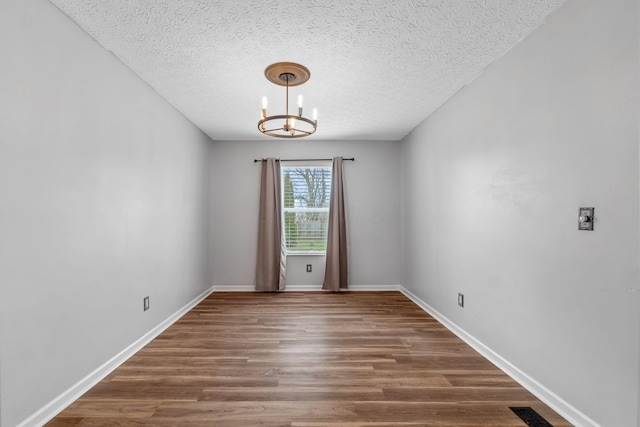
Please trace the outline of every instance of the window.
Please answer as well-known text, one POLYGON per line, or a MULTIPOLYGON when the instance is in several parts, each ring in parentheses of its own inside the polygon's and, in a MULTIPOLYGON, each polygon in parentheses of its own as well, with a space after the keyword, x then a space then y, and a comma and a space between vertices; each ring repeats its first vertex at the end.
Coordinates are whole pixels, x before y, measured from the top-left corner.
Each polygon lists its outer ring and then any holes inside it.
POLYGON ((281 168, 282 182, 282 199, 283 225, 287 254, 324 254, 326 250, 326 245, 331 185, 331 166, 316 166, 294 166, 281 168))

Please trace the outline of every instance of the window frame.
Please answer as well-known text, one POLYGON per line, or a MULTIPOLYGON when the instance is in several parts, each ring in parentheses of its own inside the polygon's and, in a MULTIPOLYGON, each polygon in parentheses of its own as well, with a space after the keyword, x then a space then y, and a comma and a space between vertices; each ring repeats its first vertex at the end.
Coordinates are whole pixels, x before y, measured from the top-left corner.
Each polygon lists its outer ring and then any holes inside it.
POLYGON ((321 251, 297 251, 293 252, 288 249, 286 235, 286 212, 298 212, 302 213, 309 212, 326 212, 328 221, 329 210, 331 201, 330 198, 331 186, 329 190, 328 205, 326 208, 285 208, 285 169, 308 168, 323 168, 328 170, 329 176, 329 182, 332 186, 332 160, 314 160, 302 161, 287 161, 286 165, 281 160, 280 181, 281 199, 280 203, 281 211, 281 217, 282 237, 284 241, 285 255, 288 256, 326 256, 327 229, 325 232, 324 241, 325 239, 325 250, 321 251))

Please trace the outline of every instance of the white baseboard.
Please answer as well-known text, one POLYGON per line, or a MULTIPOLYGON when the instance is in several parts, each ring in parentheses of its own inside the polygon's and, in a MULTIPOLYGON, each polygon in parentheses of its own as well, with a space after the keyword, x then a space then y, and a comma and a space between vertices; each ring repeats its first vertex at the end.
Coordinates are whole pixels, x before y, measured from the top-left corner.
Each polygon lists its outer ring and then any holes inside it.
POLYGON ((215 285, 213 287, 213 292, 254 292, 255 290, 255 286, 251 285, 223 285, 219 286, 215 285))
MULTIPOLYGON (((348 289, 343 289, 343 291, 398 291, 398 285, 350 285, 348 289)), ((226 285, 213 287, 213 292, 251 292, 255 291, 255 287, 251 285, 226 285)), ((287 285, 284 292, 308 292, 323 291, 321 285, 287 285)))
POLYGON ((137 352, 159 335, 170 326, 204 299, 211 294, 214 288, 209 288, 172 315, 115 356, 92 372, 84 378, 61 394, 21 423, 16 427, 35 427, 44 425, 99 382, 137 352))
POLYGON ((399 285, 349 285, 348 291, 399 291, 399 285))
POLYGON ((468 333, 439 312, 402 286, 398 286, 398 290, 410 299, 426 312, 437 320, 453 333, 491 362, 547 405, 577 427, 601 427, 601 426, 553 392, 518 368, 468 333))

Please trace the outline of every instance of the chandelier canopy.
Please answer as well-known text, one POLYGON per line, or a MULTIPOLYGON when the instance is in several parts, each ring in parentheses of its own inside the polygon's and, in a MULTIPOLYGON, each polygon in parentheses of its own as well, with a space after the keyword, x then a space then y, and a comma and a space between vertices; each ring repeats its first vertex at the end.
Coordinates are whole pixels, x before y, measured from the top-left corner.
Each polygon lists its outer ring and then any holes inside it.
POLYGON ((317 124, 317 109, 313 109, 312 119, 303 116, 303 97, 299 94, 298 101, 298 115, 289 115, 289 87, 302 85, 310 79, 310 73, 308 69, 302 65, 289 62, 280 62, 268 66, 265 70, 265 77, 271 82, 277 85, 286 87, 286 110, 284 115, 277 115, 267 116, 267 99, 265 95, 262 99, 262 104, 261 119, 258 123, 258 130, 264 134, 269 136, 283 138, 297 138, 309 136, 316 132, 317 124))

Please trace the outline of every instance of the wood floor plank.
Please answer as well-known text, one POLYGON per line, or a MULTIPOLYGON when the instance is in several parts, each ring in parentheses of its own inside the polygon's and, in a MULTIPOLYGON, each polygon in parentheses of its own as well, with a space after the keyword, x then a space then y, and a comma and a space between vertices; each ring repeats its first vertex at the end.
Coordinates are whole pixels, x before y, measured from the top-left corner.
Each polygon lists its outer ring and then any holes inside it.
POLYGON ((530 406, 556 427, 571 426, 568 422, 481 356, 399 292, 369 292, 321 293, 287 292, 275 294, 255 293, 214 293, 169 328, 50 422, 49 427, 96 426, 205 426, 228 427, 250 426, 325 427, 417 427, 526 426, 508 406, 530 406))

